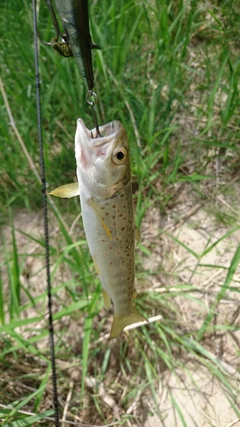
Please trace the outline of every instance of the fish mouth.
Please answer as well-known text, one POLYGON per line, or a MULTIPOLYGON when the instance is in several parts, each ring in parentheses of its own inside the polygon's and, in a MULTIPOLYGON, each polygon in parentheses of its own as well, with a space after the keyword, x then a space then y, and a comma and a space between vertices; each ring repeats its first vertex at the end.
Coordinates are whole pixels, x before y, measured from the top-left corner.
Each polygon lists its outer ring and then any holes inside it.
POLYGON ((75 152, 77 161, 82 165, 86 167, 90 166, 97 158, 106 157, 112 152, 112 148, 115 143, 119 138, 120 135, 125 132, 123 125, 118 121, 113 121, 105 125, 99 126, 100 135, 102 135, 97 137, 97 132, 96 128, 89 130, 85 125, 82 119, 77 119, 77 128, 75 138, 75 152))
POLYGON ((117 134, 122 130, 124 129, 122 123, 116 120, 109 123, 105 125, 99 126, 99 131, 101 136, 97 136, 97 132, 96 128, 89 130, 86 126, 82 119, 78 119, 77 122, 77 130, 81 134, 85 134, 92 146, 99 146, 107 143, 111 141, 115 136, 115 134, 117 134), (96 137, 93 136, 96 135, 96 137))

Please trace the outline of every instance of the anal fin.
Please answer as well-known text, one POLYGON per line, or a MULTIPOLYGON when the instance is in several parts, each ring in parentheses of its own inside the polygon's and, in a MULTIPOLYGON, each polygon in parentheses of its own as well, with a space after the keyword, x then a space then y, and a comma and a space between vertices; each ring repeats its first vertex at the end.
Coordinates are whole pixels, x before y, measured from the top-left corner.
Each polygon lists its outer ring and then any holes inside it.
POLYGON ((95 268, 95 269, 98 275, 100 275, 100 271, 99 267, 95 258, 93 256, 93 260, 95 268))
POLYGON ((111 300, 108 294, 105 290, 106 289, 102 289, 102 290, 104 305, 107 311, 108 310, 111 308, 112 304, 111 300))

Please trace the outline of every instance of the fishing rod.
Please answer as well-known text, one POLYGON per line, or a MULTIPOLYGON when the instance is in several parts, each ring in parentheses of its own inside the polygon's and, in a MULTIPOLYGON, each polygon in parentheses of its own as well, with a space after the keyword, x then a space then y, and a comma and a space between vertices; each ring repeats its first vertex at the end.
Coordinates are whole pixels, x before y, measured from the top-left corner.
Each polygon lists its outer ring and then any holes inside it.
POLYGON ((34 40, 35 77, 36 85, 36 103, 37 113, 38 135, 39 147, 42 190, 42 201, 44 225, 45 249, 45 255, 46 277, 47 284, 48 306, 49 343, 51 359, 52 375, 53 397, 54 414, 55 422, 55 427, 60 427, 59 418, 59 408, 58 399, 57 380, 55 358, 54 331, 53 321, 52 304, 51 282, 50 269, 49 233, 48 222, 48 213, 47 204, 45 168, 44 155, 43 149, 42 126, 41 110, 40 91, 39 63, 38 52, 38 42, 37 19, 36 0, 32 0, 33 14, 34 40))
POLYGON ((56 34, 56 37, 51 40, 51 42, 45 42, 41 39, 40 39, 44 44, 52 46, 56 50, 63 56, 68 57, 74 56, 79 70, 84 80, 85 85, 87 89, 86 101, 90 106, 92 110, 93 119, 96 131, 96 137, 101 137, 98 122, 96 109, 97 95, 94 89, 94 77, 92 61, 92 50, 101 48, 91 40, 89 24, 88 0, 55 0, 56 7, 64 28, 65 34, 61 33, 60 27, 53 7, 52 0, 46 0, 47 5, 52 19, 56 34))
POLYGON ((35 73, 36 85, 36 97, 37 117, 41 175, 42 187, 42 198, 44 225, 46 277, 47 284, 48 306, 49 341, 52 372, 53 400, 55 427, 60 427, 59 410, 55 353, 53 317, 50 266, 49 235, 48 220, 47 197, 46 193, 47 187, 46 183, 42 133, 41 103, 40 98, 40 85, 39 68, 38 45, 38 38, 45 44, 51 46, 61 54, 66 57, 74 56, 81 74, 83 77, 88 91, 87 93, 86 100, 91 107, 96 131, 96 138, 101 136, 98 123, 95 105, 96 105, 97 96, 94 90, 94 78, 92 62, 91 50, 99 47, 92 42, 89 29, 88 0, 56 0, 58 11, 63 23, 66 34, 62 34, 60 28, 51 0, 46 0, 47 5, 51 15, 56 35, 49 43, 45 42, 40 38, 37 26, 37 13, 36 0, 32 0, 33 14, 34 40, 35 73))

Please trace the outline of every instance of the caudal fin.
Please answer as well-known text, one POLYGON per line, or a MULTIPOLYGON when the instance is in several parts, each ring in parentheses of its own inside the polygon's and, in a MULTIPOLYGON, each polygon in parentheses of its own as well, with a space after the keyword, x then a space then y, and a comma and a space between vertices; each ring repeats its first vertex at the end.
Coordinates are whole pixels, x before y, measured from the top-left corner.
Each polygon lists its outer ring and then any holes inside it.
POLYGON ((136 323, 144 321, 148 322, 148 319, 143 316, 135 309, 128 315, 123 317, 115 314, 114 315, 112 326, 110 333, 110 337, 111 339, 117 337, 123 330, 126 326, 136 323))

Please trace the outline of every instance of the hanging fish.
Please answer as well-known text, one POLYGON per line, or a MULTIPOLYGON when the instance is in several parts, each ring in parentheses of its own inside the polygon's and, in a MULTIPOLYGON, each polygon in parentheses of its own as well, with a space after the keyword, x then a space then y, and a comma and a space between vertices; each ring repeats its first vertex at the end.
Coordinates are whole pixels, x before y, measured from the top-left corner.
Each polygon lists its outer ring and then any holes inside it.
POLYGON ((105 309, 110 309, 112 302, 114 307, 114 316, 110 335, 111 339, 118 336, 127 325, 147 320, 134 308, 134 299, 137 294, 134 286, 135 264, 134 258, 135 246, 135 239, 138 234, 134 222, 128 140, 124 127, 118 120, 100 127, 101 137, 94 138, 93 133, 86 128, 82 120, 78 118, 75 140, 75 152, 77 167, 77 175, 78 183, 64 185, 49 193, 58 197, 69 198, 80 194, 83 222, 89 248, 93 259, 96 271, 102 284, 105 309))

